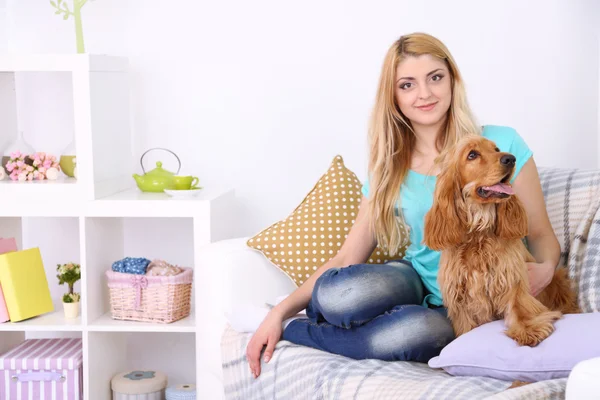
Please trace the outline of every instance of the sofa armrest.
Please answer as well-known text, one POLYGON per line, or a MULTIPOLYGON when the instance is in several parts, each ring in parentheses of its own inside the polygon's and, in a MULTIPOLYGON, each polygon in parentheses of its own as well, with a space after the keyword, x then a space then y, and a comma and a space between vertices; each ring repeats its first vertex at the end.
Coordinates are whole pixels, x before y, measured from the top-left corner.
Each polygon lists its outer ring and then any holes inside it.
POLYGON ((247 246, 246 242, 248 238, 244 237, 219 241, 203 247, 199 252, 198 257, 201 266, 204 270, 209 269, 211 280, 215 279, 214 285, 203 285, 207 290, 211 290, 210 298, 214 300, 210 307, 219 308, 221 315, 227 315, 231 313, 233 307, 237 305, 252 305, 263 306, 267 303, 274 303, 278 297, 291 293, 296 287, 292 280, 282 271, 275 266, 260 252, 247 246))
POLYGON ((292 280, 260 253, 246 245, 247 238, 242 237, 215 242, 196 249, 196 264, 194 274, 196 317, 198 325, 198 333, 196 339, 197 350, 202 356, 196 364, 197 375, 202 383, 203 393, 210 393, 210 398, 220 399, 224 398, 222 360, 221 353, 222 335, 227 325, 228 316, 235 307, 250 305, 262 306, 266 303, 274 302, 278 297, 291 293, 296 287, 292 280))
POLYGON ((597 396, 600 390, 600 357, 596 357, 588 360, 582 361, 576 364, 569 375, 566 386, 565 395, 566 400, 580 400, 597 398, 597 396))

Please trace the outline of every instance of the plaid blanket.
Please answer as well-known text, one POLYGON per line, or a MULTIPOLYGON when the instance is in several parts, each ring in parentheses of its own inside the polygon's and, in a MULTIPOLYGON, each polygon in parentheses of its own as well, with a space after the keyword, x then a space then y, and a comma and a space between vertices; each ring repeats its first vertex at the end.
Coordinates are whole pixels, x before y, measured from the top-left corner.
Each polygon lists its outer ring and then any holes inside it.
POLYGON ((563 399, 566 379, 546 381, 507 390, 511 383, 488 378, 470 377, 454 377, 440 370, 433 370, 425 364, 409 362, 388 362, 377 360, 355 360, 282 341, 277 344, 272 360, 267 364, 263 363, 260 378, 254 379, 251 375, 245 354, 246 347, 251 335, 239 333, 228 327, 222 338, 222 349, 225 398, 245 400, 262 399, 282 400, 301 399, 313 400, 324 399, 339 400, 346 399, 365 400, 392 399, 449 400, 466 399, 470 400, 485 399, 496 400, 549 399, 563 399))
MULTIPOLYGON (((399 399, 480 399, 503 400, 532 399, 564 399, 566 379, 548 380, 508 390, 511 382, 479 377, 454 377, 441 370, 430 369, 426 364, 407 362, 387 362, 376 360, 355 360, 282 341, 277 344, 272 360, 267 364, 263 363, 261 376, 256 380, 250 374, 245 353, 251 334, 239 333, 228 327, 223 334, 221 346, 225 394, 228 399, 399 399)), ((584 312, 600 311, 600 171, 593 171, 540 168, 539 172, 547 209, 552 225, 561 244, 561 263, 567 267, 579 291, 579 300, 584 312)))
POLYGON ((579 295, 579 304, 584 312, 596 312, 600 310, 600 170, 588 170, 545 168, 539 168, 540 179, 550 221, 561 246, 561 264, 567 267, 570 275, 576 284, 579 295))

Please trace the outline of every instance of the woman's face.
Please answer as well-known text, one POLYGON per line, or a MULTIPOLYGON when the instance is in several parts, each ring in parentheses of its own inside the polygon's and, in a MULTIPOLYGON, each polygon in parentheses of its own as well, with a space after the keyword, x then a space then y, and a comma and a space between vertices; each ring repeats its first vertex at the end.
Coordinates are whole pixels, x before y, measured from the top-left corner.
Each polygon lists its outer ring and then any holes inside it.
POLYGON ((397 103, 401 111, 411 122, 413 127, 435 125, 445 118, 451 103, 452 94, 450 74, 445 62, 428 54, 415 57, 409 56, 399 63, 396 72, 395 94, 397 103))

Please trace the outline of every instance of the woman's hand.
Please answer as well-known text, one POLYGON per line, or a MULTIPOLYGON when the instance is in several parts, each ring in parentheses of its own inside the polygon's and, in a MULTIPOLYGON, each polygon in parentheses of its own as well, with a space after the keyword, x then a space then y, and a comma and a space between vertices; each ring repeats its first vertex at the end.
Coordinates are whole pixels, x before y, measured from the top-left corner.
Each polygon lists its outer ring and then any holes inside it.
POLYGON ((527 264, 529 281, 530 288, 530 292, 534 297, 541 293, 546 286, 550 283, 554 275, 555 270, 555 266, 549 263, 528 262, 527 264))
POLYGON ((273 308, 268 314, 254 334, 248 344, 246 351, 249 367, 255 379, 260 375, 261 369, 260 355, 263 348, 266 344, 266 348, 263 359, 266 363, 271 359, 275 346, 280 339, 282 334, 282 325, 283 319, 273 308))

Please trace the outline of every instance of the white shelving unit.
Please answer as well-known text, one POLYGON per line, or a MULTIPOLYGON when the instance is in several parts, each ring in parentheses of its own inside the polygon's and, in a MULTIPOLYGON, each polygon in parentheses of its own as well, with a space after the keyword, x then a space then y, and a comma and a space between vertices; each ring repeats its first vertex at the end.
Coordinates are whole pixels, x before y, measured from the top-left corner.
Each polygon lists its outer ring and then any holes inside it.
MULTIPOLYGON (((24 182, 0 181, 0 237, 16 237, 19 248, 40 247, 56 311, 26 321, 0 324, 0 351, 6 350, 28 337, 82 336, 84 347, 84 398, 91 400, 111 399, 110 380, 115 373, 132 368, 156 369, 167 373, 170 383, 197 383, 200 398, 217 399, 222 397, 222 387, 214 368, 220 368, 216 354, 221 321, 210 314, 210 266, 199 265, 199 251, 209 243, 234 236, 234 190, 205 187, 197 197, 183 200, 173 199, 162 193, 143 193, 136 188, 132 173, 143 173, 132 153, 129 105, 128 63, 125 58, 95 55, 2 55, 0 59, 0 147, 17 136, 17 104, 30 104, 27 95, 19 98, 19 83, 31 79, 53 79, 54 74, 67 84, 71 107, 43 136, 68 132, 75 142, 79 179, 65 178, 51 182, 24 182), (171 324, 155 324, 111 319, 105 274, 113 262, 127 256, 160 258, 175 264, 194 267, 194 278, 191 316, 171 324), (82 294, 80 318, 74 320, 65 320, 60 297, 67 288, 59 286, 55 276, 55 265, 69 261, 79 262, 82 266, 82 278, 75 289, 82 294)), ((36 105, 32 103, 28 113, 35 115, 36 105)), ((45 96, 42 90, 35 96, 45 96)))

